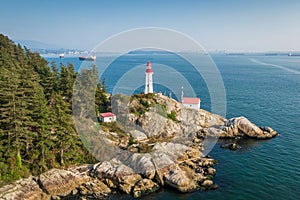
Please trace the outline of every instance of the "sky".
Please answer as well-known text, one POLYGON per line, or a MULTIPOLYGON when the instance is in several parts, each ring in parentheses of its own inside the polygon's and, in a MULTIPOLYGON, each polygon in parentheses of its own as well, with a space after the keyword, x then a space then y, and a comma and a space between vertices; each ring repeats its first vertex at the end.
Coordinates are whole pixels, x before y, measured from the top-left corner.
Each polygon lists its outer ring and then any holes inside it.
POLYGON ((136 28, 151 27, 158 27, 176 30, 194 39, 208 51, 220 50, 246 52, 277 51, 300 51, 300 0, 294 0, 179 0, 97 0, 43 0, 0 0, 0 32, 8 36, 13 40, 32 40, 54 45, 58 47, 90 50, 107 38, 120 32, 136 28))

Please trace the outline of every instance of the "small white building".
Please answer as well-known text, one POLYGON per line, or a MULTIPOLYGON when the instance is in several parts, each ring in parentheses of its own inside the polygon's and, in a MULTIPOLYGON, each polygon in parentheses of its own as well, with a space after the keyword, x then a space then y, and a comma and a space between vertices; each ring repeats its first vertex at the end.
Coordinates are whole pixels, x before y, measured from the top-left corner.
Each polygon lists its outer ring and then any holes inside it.
POLYGON ((107 113, 101 113, 99 117, 100 121, 103 122, 107 123, 116 121, 116 115, 114 113, 110 112, 105 112, 107 113))
POLYGON ((200 109, 200 102, 201 102, 200 98, 193 98, 187 97, 183 97, 182 99, 182 103, 184 107, 196 109, 200 109))

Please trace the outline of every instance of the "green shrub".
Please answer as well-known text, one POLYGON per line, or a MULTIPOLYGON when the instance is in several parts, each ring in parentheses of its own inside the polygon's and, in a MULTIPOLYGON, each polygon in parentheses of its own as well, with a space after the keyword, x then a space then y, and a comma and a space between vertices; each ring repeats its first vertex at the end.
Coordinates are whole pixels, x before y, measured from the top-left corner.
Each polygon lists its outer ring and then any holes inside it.
POLYGON ((171 113, 169 114, 167 114, 167 118, 168 118, 176 122, 178 121, 176 117, 176 112, 175 111, 171 111, 171 113))
POLYGON ((150 105, 148 101, 144 99, 140 99, 140 103, 146 108, 148 108, 150 105))
POLYGON ((145 97, 148 99, 153 99, 154 97, 154 93, 147 93, 149 94, 145 94, 145 97))

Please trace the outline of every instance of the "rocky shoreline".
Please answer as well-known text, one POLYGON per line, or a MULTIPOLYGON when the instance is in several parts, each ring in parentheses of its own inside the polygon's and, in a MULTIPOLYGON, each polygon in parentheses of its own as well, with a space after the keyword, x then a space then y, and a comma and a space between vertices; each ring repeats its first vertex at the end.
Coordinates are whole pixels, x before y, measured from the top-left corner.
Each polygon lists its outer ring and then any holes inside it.
MULTIPOLYGON (((108 127, 99 130, 93 139, 97 140, 104 139, 107 144, 123 150, 129 154, 118 156, 112 156, 98 163, 82 165, 66 169, 52 169, 38 176, 19 180, 0 188, 0 199, 103 199, 116 192, 129 194, 136 198, 152 193, 165 186, 171 187, 180 192, 191 192, 198 190, 218 189, 218 186, 212 181, 216 171, 213 167, 217 163, 214 159, 204 154, 205 147, 204 142, 206 137, 219 138, 242 138, 269 139, 275 137, 278 133, 269 127, 259 127, 254 124, 244 117, 233 118, 228 120, 218 115, 212 114, 202 109, 198 110, 185 108, 177 101, 161 95, 148 96, 144 95, 137 95, 130 97, 120 95, 112 100, 113 112, 117 114, 117 118, 121 123, 117 125, 122 131, 117 133, 108 127)), ((236 145, 229 145, 223 147, 235 149, 236 145)), ((100 147, 96 151, 101 151, 100 147)))
POLYGON ((143 174, 134 173, 133 169, 116 160, 101 162, 91 165, 82 165, 67 169, 52 169, 36 177, 32 176, 28 178, 19 180, 15 182, 0 188, 0 199, 26 199, 28 200, 39 199, 102 199, 113 193, 120 191, 126 194, 130 194, 136 198, 155 192, 161 187, 166 185, 182 192, 191 192, 197 189, 205 190, 210 189, 216 189, 218 186, 213 183, 212 179, 216 172, 213 166, 216 162, 211 158, 202 158, 200 159, 189 154, 185 154, 189 159, 155 171, 154 177, 150 173, 148 177, 143 174))

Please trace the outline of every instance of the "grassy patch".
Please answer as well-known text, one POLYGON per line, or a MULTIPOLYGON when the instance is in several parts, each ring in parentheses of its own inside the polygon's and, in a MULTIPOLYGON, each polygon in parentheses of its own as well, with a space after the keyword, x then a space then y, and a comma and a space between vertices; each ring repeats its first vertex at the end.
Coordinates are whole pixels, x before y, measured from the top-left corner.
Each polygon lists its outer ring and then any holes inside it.
POLYGON ((149 98, 152 96, 148 94, 136 94, 132 96, 131 97, 131 103, 132 103, 129 109, 130 113, 134 113, 134 114, 139 116, 147 112, 154 102, 153 98, 149 98))
POLYGON ((121 134, 122 134, 126 133, 118 126, 116 122, 111 122, 109 123, 100 123, 100 125, 101 129, 105 132, 113 132, 121 134))
POLYGON ((175 122, 177 122, 178 121, 176 117, 176 112, 175 111, 171 111, 171 113, 167 114, 167 118, 173 120, 175 122))

